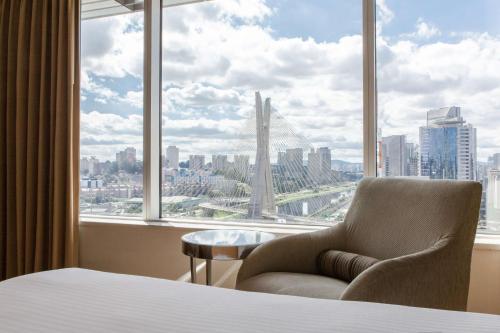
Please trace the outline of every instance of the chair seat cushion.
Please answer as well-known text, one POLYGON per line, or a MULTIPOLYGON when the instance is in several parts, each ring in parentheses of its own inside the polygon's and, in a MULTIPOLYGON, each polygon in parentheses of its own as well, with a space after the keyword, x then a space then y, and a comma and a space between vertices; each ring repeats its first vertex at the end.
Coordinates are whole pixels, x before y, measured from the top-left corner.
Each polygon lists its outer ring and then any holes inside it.
POLYGON ((349 282, 353 280, 366 269, 378 262, 378 259, 352 253, 334 250, 329 250, 322 253, 318 256, 318 269, 323 275, 349 282))
POLYGON ((308 274, 281 272, 267 272, 252 277, 238 284, 237 289, 242 290, 278 294, 299 296, 315 298, 332 299, 340 299, 341 295, 348 285, 346 282, 325 276, 308 274))

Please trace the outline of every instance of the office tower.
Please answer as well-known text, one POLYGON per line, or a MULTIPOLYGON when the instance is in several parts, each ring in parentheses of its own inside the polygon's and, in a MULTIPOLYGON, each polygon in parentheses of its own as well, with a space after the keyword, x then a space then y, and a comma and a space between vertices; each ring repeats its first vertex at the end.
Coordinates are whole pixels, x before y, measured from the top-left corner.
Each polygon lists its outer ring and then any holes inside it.
POLYGON ((212 155, 212 169, 215 171, 221 170, 225 170, 226 169, 228 164, 227 155, 212 155))
POLYGON ((330 177, 331 172, 332 168, 332 159, 331 150, 327 147, 320 147, 318 151, 320 159, 321 170, 321 174, 324 179, 329 179, 330 177))
POLYGON ((472 125, 468 124, 463 127, 458 128, 457 146, 458 162, 458 179, 477 180, 477 146, 476 129, 472 125))
POLYGON ((100 165, 99 160, 95 157, 93 156, 88 159, 88 166, 87 164, 88 172, 89 176, 94 176, 100 174, 100 165))
POLYGON ((89 172, 89 161, 87 157, 84 157, 80 159, 80 174, 88 174, 89 172))
POLYGON ((240 174, 241 175, 246 178, 248 174, 249 168, 249 156, 247 155, 234 155, 234 167, 240 174))
MULTIPOLYGON (((312 148, 308 154, 308 175, 309 180, 315 183, 323 183, 328 181, 331 177, 332 164, 331 157, 331 150, 327 147, 322 147, 316 150, 312 148)), ((297 160, 295 163, 301 163, 302 150, 295 152, 291 155, 297 160)))
POLYGON ((487 205, 487 213, 486 213, 488 221, 500 222, 500 170, 493 169, 488 172, 488 182, 487 205))
POLYGON ((497 153, 492 156, 492 168, 498 170, 500 170, 500 153, 497 153))
POLYGON ((419 160, 418 145, 413 143, 406 143, 406 154, 405 158, 406 158, 405 168, 406 168, 405 172, 405 176, 418 176, 419 174, 419 160))
POLYGON ((190 155, 189 158, 189 169, 196 170, 200 170, 204 168, 205 164, 205 156, 203 155, 190 155))
POLYGON ((307 168, 309 179, 314 183, 320 183, 321 179, 320 180, 321 172, 321 163, 319 150, 317 153, 313 147, 308 154, 308 159, 307 168))
POLYGON ((303 148, 292 148, 290 149, 286 149, 285 156, 285 164, 286 176, 297 179, 303 176, 303 148))
POLYGON ((166 150, 166 167, 169 168, 174 169, 178 169, 179 165, 179 149, 175 146, 168 146, 166 150))
POLYGON ((132 147, 128 147, 123 151, 119 151, 121 152, 116 153, 116 161, 118 168, 119 169, 123 169, 126 165, 130 166, 135 164, 136 162, 136 149, 132 147))
POLYGON ((406 152, 407 148, 406 143, 406 135, 392 135, 394 136, 383 137, 381 147, 382 145, 382 175, 394 177, 395 176, 406 176, 406 152))
POLYGON ((461 115, 460 107, 448 107, 440 109, 427 111, 427 126, 420 127, 420 171, 422 176, 426 176, 432 179, 466 179, 473 180, 477 179, 476 134, 476 130, 471 124, 466 124, 461 115))

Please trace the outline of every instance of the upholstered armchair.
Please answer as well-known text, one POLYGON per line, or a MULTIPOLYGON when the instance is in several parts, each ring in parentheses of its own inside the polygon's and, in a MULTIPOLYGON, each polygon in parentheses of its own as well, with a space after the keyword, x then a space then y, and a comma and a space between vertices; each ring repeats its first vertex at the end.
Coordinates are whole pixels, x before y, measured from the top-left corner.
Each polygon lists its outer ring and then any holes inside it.
POLYGON ((397 178, 366 178, 360 182, 344 222, 324 230, 278 238, 259 247, 251 253, 243 263, 238 274, 236 288, 240 290, 320 298, 388 303, 413 306, 457 310, 465 310, 467 302, 471 255, 479 213, 481 194, 481 184, 469 181, 415 180, 397 178), (363 271, 351 281, 345 281, 320 274, 318 266, 318 256, 328 250, 336 250, 376 258, 377 262, 363 271))

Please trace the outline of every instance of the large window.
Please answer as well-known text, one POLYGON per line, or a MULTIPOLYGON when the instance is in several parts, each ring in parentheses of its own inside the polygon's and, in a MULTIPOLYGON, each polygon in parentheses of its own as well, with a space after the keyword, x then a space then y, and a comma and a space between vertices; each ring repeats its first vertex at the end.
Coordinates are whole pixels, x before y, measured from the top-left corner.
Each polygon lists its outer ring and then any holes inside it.
POLYGON ((144 34, 144 16, 140 6, 125 7, 114 1, 100 1, 83 0, 82 5, 81 40, 81 113, 80 206, 81 214, 141 216, 143 203, 143 56, 144 34))
POLYGON ((379 0, 379 12, 377 24, 378 94, 378 118, 379 136, 378 173, 382 176, 408 176, 429 179, 456 179, 480 181, 483 185, 483 194, 480 217, 480 230, 496 232, 500 231, 500 58, 500 27, 498 23, 500 7, 497 1, 484 0, 468 1, 441 1, 425 0, 419 1, 379 0))
POLYGON ((500 28, 497 23, 500 6, 492 0, 465 1, 333 0, 218 0, 208 1, 174 0, 82 0, 81 211, 83 215, 136 216, 149 220, 209 220, 319 224, 341 222, 357 184, 363 175, 439 179, 466 179, 482 182, 484 190, 480 218, 480 230, 500 232, 500 138, 498 134, 500 89, 500 28))
POLYGON ((162 116, 162 186, 161 190, 162 216, 166 218, 188 218, 228 220, 253 220, 285 223, 332 223, 342 220, 358 181, 362 176, 362 95, 362 1, 343 0, 283 1, 246 0, 217 0, 163 8, 162 116))

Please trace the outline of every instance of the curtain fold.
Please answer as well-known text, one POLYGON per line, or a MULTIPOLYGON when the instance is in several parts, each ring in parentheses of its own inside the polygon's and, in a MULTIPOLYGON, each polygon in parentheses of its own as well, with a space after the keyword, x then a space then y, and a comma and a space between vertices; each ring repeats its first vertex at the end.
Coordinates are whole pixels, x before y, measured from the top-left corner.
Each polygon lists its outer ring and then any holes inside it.
POLYGON ((36 271, 76 266, 78 259, 78 206, 79 120, 79 0, 0 0, 0 280, 36 271))

